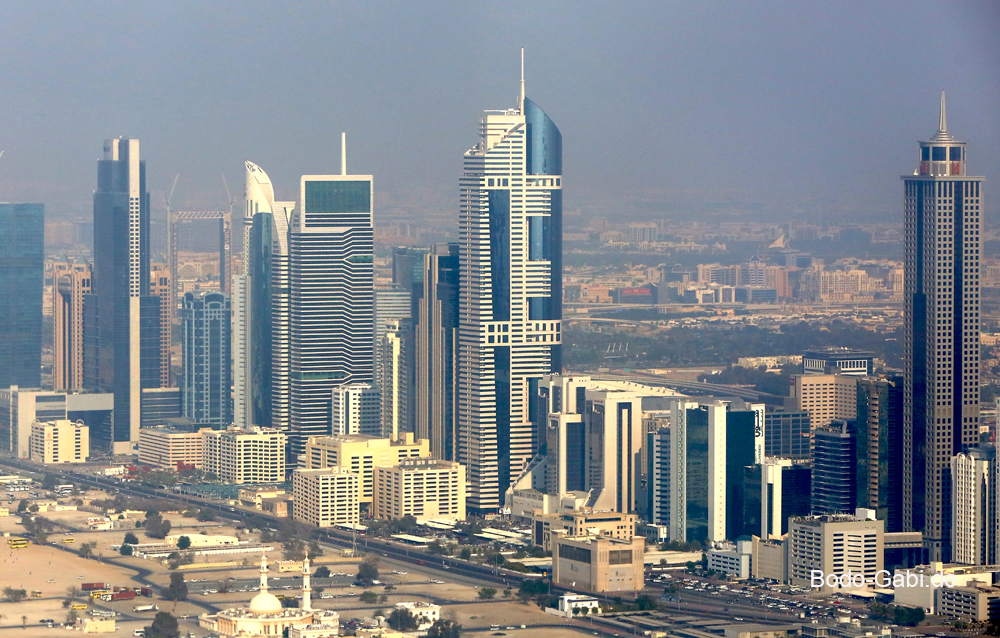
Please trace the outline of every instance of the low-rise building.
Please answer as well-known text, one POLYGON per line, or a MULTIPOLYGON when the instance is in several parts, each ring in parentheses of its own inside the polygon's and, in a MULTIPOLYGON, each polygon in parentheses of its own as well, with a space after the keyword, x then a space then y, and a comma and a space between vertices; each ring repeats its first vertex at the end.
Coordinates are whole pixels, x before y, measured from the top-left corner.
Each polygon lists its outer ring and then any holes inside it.
POLYGON ((178 464, 191 465, 200 470, 204 465, 204 453, 205 441, 202 432, 185 432, 169 428, 146 428, 139 431, 139 448, 138 459, 140 464, 163 469, 176 469, 178 464))
POLYGON ((42 422, 36 421, 31 425, 30 446, 30 460, 45 464, 62 463, 81 463, 86 462, 89 456, 90 440, 88 427, 81 422, 73 422, 67 419, 60 419, 50 422, 42 422))
POLYGON ((293 518, 320 527, 330 527, 340 523, 359 523, 359 475, 350 469, 339 467, 318 469, 299 469, 292 472, 293 496, 294 501, 293 518))
POLYGON ((316 469, 336 467, 347 469, 357 473, 360 478, 360 503, 371 504, 374 499, 374 467, 392 467, 406 459, 430 457, 429 441, 425 439, 414 439, 413 433, 404 433, 401 440, 395 441, 385 438, 361 435, 353 435, 310 437, 306 444, 304 452, 299 459, 299 466, 303 469, 316 469))
POLYGON ((787 554, 788 544, 787 538, 769 539, 765 540, 753 535, 752 539, 753 549, 751 567, 752 577, 756 579, 771 580, 781 583, 788 582, 788 558, 787 554))
POLYGON ((285 518, 289 516, 292 499, 291 495, 285 495, 281 496, 262 499, 261 508, 264 513, 277 517, 285 518))
POLYGON ((751 540, 739 540, 735 545, 727 544, 717 548, 709 550, 707 557, 709 569, 729 575, 739 579, 746 579, 751 577, 753 544, 751 540))
POLYGON ((277 483, 285 480, 285 451, 287 436, 283 431, 267 428, 230 428, 224 431, 203 429, 199 432, 204 436, 204 471, 216 474, 220 479, 234 483, 277 483))
POLYGON ((558 610, 568 614, 573 614, 576 609, 582 610, 575 613, 585 613, 581 611, 585 609, 587 614, 591 613, 596 614, 600 613, 600 608, 598 599, 591 596, 575 594, 565 594, 559 597, 558 610))
POLYGON ((828 593, 842 589, 850 590, 874 587, 876 583, 876 575, 883 570, 884 540, 884 521, 861 519, 853 515, 823 515, 792 518, 789 522, 788 570, 790 583, 795 586, 812 588, 816 592, 828 593), (817 587, 812 577, 817 574, 822 574, 823 584, 817 587))
POLYGON ((617 592, 628 592, 642 589, 644 585, 644 563, 643 559, 645 540, 641 537, 636 537, 629 541, 600 536, 563 537, 555 536, 553 551, 553 582, 565 587, 594 593, 617 592))
POLYGON ((265 499, 278 497, 286 494, 285 490, 281 488, 271 488, 250 488, 240 489, 238 497, 241 505, 245 507, 257 509, 262 509, 262 504, 265 499))
POLYGON ((931 563, 910 568, 899 568, 894 571, 893 580, 895 587, 894 602, 911 607, 919 607, 929 614, 939 614, 939 593, 943 589, 942 583, 945 579, 949 586, 964 587, 976 582, 990 583, 998 570, 997 566, 973 566, 961 564, 946 564, 938 562, 931 563))
POLYGON ((386 519, 393 519, 412 516, 420 520, 443 518, 464 521, 466 517, 466 474, 464 466, 456 462, 434 459, 417 458, 401 460, 398 465, 387 467, 376 467, 374 471, 375 486, 372 511, 374 516, 386 519))
POLYGON ((533 543, 541 546, 546 550, 553 550, 553 538, 557 536, 575 537, 600 535, 630 542, 635 536, 637 516, 633 514, 623 514, 618 512, 579 510, 560 514, 544 514, 536 513, 533 517, 533 543))
POLYGON ((1000 620, 1000 588, 994 587, 982 581, 972 581, 968 585, 962 586, 939 588, 939 614, 960 620, 978 622, 993 621, 1000 620))
POLYGON ((422 602, 400 602, 395 604, 397 609, 404 609, 410 612, 417 621, 418 625, 418 631, 424 631, 430 627, 436 621, 440 619, 440 606, 432 603, 422 602))

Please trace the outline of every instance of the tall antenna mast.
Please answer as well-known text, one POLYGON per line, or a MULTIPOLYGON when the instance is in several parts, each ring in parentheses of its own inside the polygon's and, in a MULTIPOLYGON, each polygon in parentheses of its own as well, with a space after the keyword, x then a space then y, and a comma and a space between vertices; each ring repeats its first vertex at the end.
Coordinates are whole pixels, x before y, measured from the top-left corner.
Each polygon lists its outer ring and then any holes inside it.
POLYGON ((524 113, 525 90, 524 69, 524 49, 522 46, 521 51, 521 71, 520 94, 519 106, 522 116, 524 113))
POLYGON ((341 160, 341 175, 347 175, 346 164, 346 132, 342 132, 342 137, 341 160))

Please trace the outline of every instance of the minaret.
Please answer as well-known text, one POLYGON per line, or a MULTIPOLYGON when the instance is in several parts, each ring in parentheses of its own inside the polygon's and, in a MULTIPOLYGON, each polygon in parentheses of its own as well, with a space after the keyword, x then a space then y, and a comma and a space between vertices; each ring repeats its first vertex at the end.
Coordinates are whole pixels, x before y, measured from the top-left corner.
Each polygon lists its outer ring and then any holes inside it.
POLYGON ((266 554, 262 554, 260 573, 260 593, 267 593, 268 590, 267 577, 268 570, 266 560, 266 554))
POLYGON ((311 585, 310 562, 308 557, 306 557, 303 562, 303 581, 302 594, 303 598, 302 609, 305 611, 311 611, 311 585))

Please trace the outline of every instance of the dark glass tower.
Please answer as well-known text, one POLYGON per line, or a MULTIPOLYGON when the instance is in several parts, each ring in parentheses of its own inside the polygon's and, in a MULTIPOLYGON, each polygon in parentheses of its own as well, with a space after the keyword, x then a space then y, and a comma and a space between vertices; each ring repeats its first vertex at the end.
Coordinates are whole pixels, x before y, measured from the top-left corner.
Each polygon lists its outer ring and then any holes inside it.
POLYGON ((183 370, 182 403, 183 416, 199 424, 211 425, 217 429, 228 427, 233 422, 230 399, 231 377, 231 313, 229 297, 224 293, 212 291, 195 291, 184 294, 182 313, 183 321, 183 370))
POLYGON ((854 428, 846 422, 834 421, 830 426, 816 430, 811 483, 811 510, 814 515, 826 514, 853 513, 857 505, 856 446, 857 440, 854 428))
POLYGON ((105 141, 103 159, 98 161, 98 182, 94 197, 94 255, 92 291, 84 300, 84 387, 90 390, 114 393, 114 412, 110 423, 91 431, 92 444, 106 448, 116 453, 131 453, 137 440, 141 417, 141 388, 160 388, 160 297, 150 295, 149 222, 150 199, 146 187, 145 163, 139 157, 139 139, 119 138, 105 141))
POLYGON ((950 465, 952 457, 978 442, 979 413, 981 216, 984 178, 967 176, 966 142, 957 141, 947 130, 944 96, 942 92, 938 132, 928 141, 920 142, 919 166, 911 176, 904 176, 904 206, 905 310, 902 528, 922 532, 930 560, 949 562, 951 550, 951 496, 950 465))
POLYGON ((40 388, 42 309, 42 294, 44 267, 44 206, 40 204, 0 204, 0 388, 16 385, 26 388, 40 388))

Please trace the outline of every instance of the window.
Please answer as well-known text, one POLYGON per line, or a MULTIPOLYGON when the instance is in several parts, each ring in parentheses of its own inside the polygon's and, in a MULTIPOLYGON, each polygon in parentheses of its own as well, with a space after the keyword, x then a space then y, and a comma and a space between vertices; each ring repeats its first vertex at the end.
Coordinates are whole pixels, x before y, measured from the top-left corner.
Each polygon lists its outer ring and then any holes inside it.
POLYGON ((946 148, 948 147, 932 147, 932 161, 947 161, 946 148))

